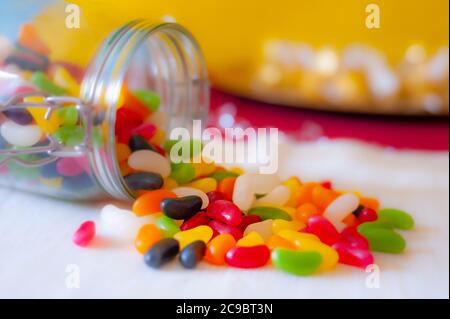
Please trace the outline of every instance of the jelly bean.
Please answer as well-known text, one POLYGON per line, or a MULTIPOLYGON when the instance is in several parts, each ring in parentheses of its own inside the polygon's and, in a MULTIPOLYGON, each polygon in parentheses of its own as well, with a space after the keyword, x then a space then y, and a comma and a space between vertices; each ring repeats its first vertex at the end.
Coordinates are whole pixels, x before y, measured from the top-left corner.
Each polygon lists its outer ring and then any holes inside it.
POLYGON ((277 175, 273 174, 251 174, 252 178, 251 176, 252 181, 254 194, 267 194, 271 192, 274 188, 281 184, 281 180, 280 179, 277 175))
POLYGON ((261 217, 260 217, 256 215, 247 215, 242 217, 242 222, 237 227, 243 232, 245 231, 247 227, 251 224, 260 222, 262 221, 261 217))
POLYGON ((265 241, 272 235, 273 221, 269 219, 268 220, 260 221, 262 222, 253 223, 246 227, 244 234, 245 235, 249 234, 251 232, 257 232, 265 241))
POLYGON ((162 233, 163 237, 168 238, 169 238, 173 237, 176 233, 180 232, 180 228, 176 222, 172 219, 164 215, 163 215, 156 220, 156 225, 162 233))
POLYGON ((119 169, 121 173, 122 176, 126 176, 133 173, 134 171, 134 170, 130 168, 127 162, 122 162, 120 163, 119 164, 119 169))
POLYGON ((205 193, 213 192, 216 190, 217 186, 217 182, 215 179, 207 177, 208 178, 203 178, 193 181, 186 185, 186 186, 195 188, 200 190, 204 192, 205 193))
POLYGON ((360 198, 360 204, 365 207, 368 208, 378 211, 380 206, 380 202, 377 199, 373 198, 364 197, 360 198))
POLYGON ((74 158, 67 157, 69 158, 62 158, 57 161, 56 165, 56 169, 58 173, 62 176, 67 176, 71 177, 80 175, 84 172, 84 168, 80 165, 79 165, 77 160, 74 158))
POLYGON ((205 212, 200 212, 195 215, 189 219, 184 221, 180 228, 183 231, 194 228, 201 225, 208 225, 210 221, 210 219, 205 212))
POLYGON ((171 166, 171 172, 170 177, 177 181, 179 184, 183 184, 187 183, 191 181, 195 178, 195 170, 191 164, 189 163, 177 163, 179 164, 172 163, 171 166))
POLYGON ((344 218, 342 222, 347 226, 355 226, 359 224, 360 222, 355 216, 354 214, 349 214, 344 218))
POLYGON ((214 173, 216 169, 216 164, 212 161, 209 160, 207 161, 202 157, 198 158, 197 158, 192 161, 192 164, 195 170, 195 177, 201 177, 208 176, 214 173))
POLYGON ((338 252, 339 256, 339 263, 345 264, 365 269, 368 266, 374 263, 374 258, 372 254, 366 249, 356 248, 349 245, 345 243, 339 242, 333 245, 333 248, 338 252))
POLYGON ((166 238, 153 245, 151 249, 144 255, 144 260, 147 265, 152 268, 159 268, 164 264, 169 262, 176 257, 180 249, 178 241, 172 238, 166 238))
POLYGON ((398 254, 403 252, 406 247, 406 243, 404 239, 401 235, 394 231, 389 229, 379 228, 372 228, 362 233, 369 243, 370 250, 380 252, 391 253, 398 254))
POLYGON ((226 200, 231 201, 233 198, 234 184, 235 186, 236 177, 227 177, 220 181, 217 186, 217 191, 221 192, 226 200))
POLYGON ((359 213, 357 218, 360 223, 368 222, 377 220, 378 218, 377 212, 375 210, 368 208, 362 208, 359 213))
POLYGON ((221 265, 225 264, 225 256, 228 251, 235 246, 236 242, 235 238, 230 234, 225 233, 219 235, 214 238, 208 243, 205 255, 205 259, 208 263, 216 265, 221 265))
POLYGON ((268 262, 270 258, 270 252, 269 248, 265 245, 257 245, 259 246, 245 247, 235 247, 231 249, 226 253, 225 258, 227 264, 233 267, 240 268, 256 268, 265 266, 268 262))
POLYGON ((169 154, 172 161, 176 158, 181 159, 184 161, 198 157, 201 153, 202 149, 202 142, 198 140, 194 140, 166 140, 163 145, 165 150, 167 154, 169 154))
POLYGON ((407 213, 401 210, 390 208, 379 210, 378 215, 381 220, 386 221, 391 224, 396 228, 404 230, 409 230, 413 228, 414 226, 414 219, 407 213))
POLYGON ((363 237, 363 236, 359 234, 356 228, 357 227, 346 227, 341 233, 341 240, 345 243, 353 247, 363 249, 368 251, 369 245, 368 241, 363 237))
POLYGON ((236 167, 232 167, 228 170, 235 173, 239 175, 241 175, 245 174, 245 170, 243 168, 235 166, 236 167))
POLYGON ((307 223, 309 218, 312 216, 320 214, 317 208, 314 204, 310 203, 306 203, 299 206, 296 211, 295 216, 296 219, 303 222, 303 223, 307 223))
POLYGON ((159 109, 160 103, 160 96, 154 92, 147 90, 135 90, 137 91, 133 91, 134 96, 136 96, 151 112, 155 112, 159 109))
POLYGON ((361 212, 365 207, 360 204, 352 213, 354 216, 358 217, 361 212))
POLYGON ((184 231, 179 232, 174 235, 173 238, 179 241, 180 245, 180 249, 182 249, 187 245, 195 241, 201 240, 202 241, 206 243, 208 243, 210 239, 211 239, 213 235, 213 231, 211 227, 205 225, 201 225, 191 229, 184 231))
POLYGON ((136 249, 139 253, 144 254, 155 244, 161 240, 161 235, 159 230, 156 225, 152 224, 146 224, 140 228, 136 236, 134 243, 136 249))
POLYGON ((316 235, 309 233, 298 232, 291 230, 287 229, 279 232, 278 235, 283 238, 289 241, 297 246, 300 246, 300 243, 304 241, 307 242, 313 241, 318 242, 320 243, 320 239, 316 235))
POLYGON ((10 120, 19 125, 26 125, 30 124, 33 120, 33 118, 30 114, 26 109, 10 109, 12 110, 7 110, 3 111, 3 114, 10 120))
POLYGON ((152 220, 147 217, 137 218, 132 212, 127 210, 121 209, 113 205, 107 205, 102 208, 100 218, 102 231, 106 233, 117 237, 134 239, 137 232, 142 225, 150 223, 152 220))
POLYGON ((193 195, 177 198, 167 198, 162 200, 160 206, 162 212, 167 216, 173 219, 178 220, 185 220, 190 218, 200 211, 203 204, 202 198, 198 196, 193 195))
POLYGON ((228 225, 214 220, 211 220, 208 225, 212 228, 215 233, 222 234, 230 234, 235 238, 233 239, 238 240, 243 237, 243 233, 237 228, 233 226, 228 225))
POLYGON ((290 189, 290 197, 287 203, 285 204, 288 206, 295 207, 296 205, 296 195, 301 186, 301 182, 298 177, 293 176, 295 177, 291 177, 283 182, 282 184, 290 189))
POLYGON ((331 190, 333 187, 333 185, 331 181, 325 181, 321 183, 321 186, 329 190, 331 190))
POLYGON ((297 207, 304 204, 308 203, 312 203, 312 192, 313 190, 318 184, 314 182, 310 182, 303 184, 298 191, 295 196, 296 200, 296 205, 297 207))
POLYGON ((248 215, 258 215, 262 220, 271 219, 281 219, 289 221, 293 218, 287 213, 285 211, 275 207, 261 206, 263 207, 255 207, 251 209, 248 211, 248 215))
POLYGON ((249 247, 253 246, 264 245, 265 241, 264 240, 259 233, 255 232, 251 232, 249 233, 237 241, 236 246, 241 247, 249 247))
MULTIPOLYGON (((121 131, 128 131, 131 137, 131 130, 136 127, 142 124, 143 122, 143 118, 137 113, 133 111, 126 108, 120 108, 116 113, 116 120, 115 127, 116 133, 118 136, 121 131)), ((128 144, 128 140, 124 141, 123 142, 123 143, 128 144)))
POLYGON ((51 95, 62 95, 66 94, 66 90, 53 83, 50 81, 45 73, 38 71, 39 72, 34 72, 30 80, 31 84, 35 85, 37 87, 42 91, 51 95))
POLYGON ((127 160, 130 155, 131 155, 131 151, 129 146, 125 144, 119 143, 117 143, 116 146, 116 158, 119 163, 127 160))
POLYGON ((178 183, 173 179, 169 177, 167 177, 164 179, 164 183, 163 188, 170 190, 172 190, 174 188, 178 187, 178 183))
POLYGON ((86 247, 91 241, 95 236, 96 229, 95 228, 95 223, 92 221, 87 221, 83 223, 82 223, 78 229, 76 231, 73 236, 73 242, 77 245, 82 247, 86 247))
POLYGON ((201 209, 205 209, 209 204, 209 199, 207 195, 203 192, 200 190, 194 188, 188 187, 177 187, 172 189, 172 193, 173 192, 179 197, 193 196, 197 196, 201 198, 202 200, 202 204, 201 209))
POLYGON ((37 32, 33 24, 29 23, 26 23, 21 25, 17 42, 21 46, 38 53, 45 56, 50 54, 50 50, 46 43, 42 39, 37 32))
POLYGON ((238 226, 242 221, 242 215, 240 209, 236 205, 229 201, 225 200, 217 200, 209 205, 207 209, 207 214, 210 218, 224 223, 233 226, 238 226))
POLYGON ((205 242, 200 240, 201 241, 195 241, 191 243, 182 249, 179 256, 179 260, 183 267, 189 269, 195 268, 199 262, 203 259, 206 250, 206 246, 205 242))
POLYGON ((67 106, 69 107, 64 107, 57 110, 56 113, 60 122, 60 125, 65 126, 73 126, 77 124, 78 120, 78 111, 76 107, 74 106, 67 106))
MULTIPOLYGON (((161 129, 157 128, 156 131, 153 136, 149 141, 151 144, 158 145, 158 146, 163 144, 166 139, 166 132, 161 129)), ((165 150, 162 148, 161 147, 158 151, 163 154, 165 154, 165 150)), ((155 122, 154 125, 156 125, 155 122)))
POLYGON ((128 159, 128 163, 130 167, 136 170, 155 173, 158 173, 164 178, 170 175, 171 170, 170 163, 166 158, 158 153, 148 150, 138 150, 140 151, 133 152, 128 159))
POLYGON ((149 191, 142 195, 137 198, 133 205, 133 212, 138 216, 143 216, 156 213, 161 211, 160 205, 162 200, 170 198, 176 198, 176 194, 170 191, 162 189, 157 190, 149 191))
POLYGON ((164 181, 160 174, 156 173, 142 172, 137 173, 132 173, 125 176, 124 180, 128 187, 132 190, 155 190, 160 189, 163 185, 164 181))
POLYGON ((320 253, 312 251, 298 251, 282 248, 277 248, 272 251, 271 257, 273 265, 278 269, 285 272, 300 276, 306 276, 311 275, 317 272, 322 262, 323 258, 320 253))
MULTIPOLYGON (((45 115, 47 114, 48 108, 44 107, 28 107, 27 110, 32 116, 39 127, 46 133, 53 133, 59 128, 60 124, 59 118, 57 112, 53 112, 48 120, 45 115)), ((32 96, 30 97, 25 97, 24 100, 25 103, 40 103, 44 104, 44 99, 41 97, 36 97, 32 96)))
POLYGON ((272 225, 272 233, 274 234, 278 234, 281 230, 288 229, 296 231, 298 231, 306 226, 303 222, 297 221, 288 221, 281 219, 274 219, 272 225))
POLYGON ((127 90, 126 86, 123 86, 122 90, 123 98, 123 104, 122 108, 124 108, 132 111, 138 114, 143 119, 147 118, 151 113, 149 109, 146 105, 145 103, 144 103, 131 92, 127 90))
POLYGON ((71 74, 64 68, 60 66, 55 69, 53 76, 53 80, 56 85, 66 90, 71 96, 78 97, 80 94, 80 86, 77 81, 77 80, 73 78, 71 74))
POLYGON ((312 202, 320 209, 324 209, 330 205, 339 195, 340 194, 332 190, 326 188, 320 185, 319 185, 315 187, 314 187, 311 194, 312 198, 312 202))
POLYGON ((35 125, 27 125, 25 126, 19 125, 11 121, 7 121, 2 124, 0 128, 0 132, 5 141, 12 145, 20 147, 27 147, 32 146, 38 143, 41 138, 43 133, 39 126, 35 125))
POLYGON ((233 172, 227 171, 219 171, 214 173, 209 177, 213 178, 219 183, 224 179, 230 177, 238 177, 239 175, 233 172))
POLYGON ((55 139, 62 143, 66 146, 73 147, 78 145, 82 143, 85 136, 85 133, 83 128, 79 126, 63 126, 65 127, 61 127, 55 131, 53 135, 55 139))
POLYGON ((372 229, 381 229, 379 228, 386 229, 392 229, 394 228, 393 225, 383 220, 376 220, 378 221, 366 222, 361 224, 357 226, 357 230, 359 233, 364 235, 365 232, 372 229))
POLYGON ((290 191, 288 187, 283 185, 278 185, 280 186, 277 186, 271 191, 266 195, 262 197, 257 200, 257 203, 271 203, 279 205, 285 205, 289 200, 291 195, 290 191))
POLYGON ((278 248, 283 248, 295 250, 296 248, 296 246, 294 244, 278 235, 272 235, 268 238, 267 242, 267 246, 272 250, 278 248))
POLYGON ((332 245, 340 240, 340 235, 334 226, 328 220, 321 216, 313 216, 308 219, 308 227, 311 233, 315 234, 324 243, 331 246, 332 245))
POLYGON ((208 192, 207 195, 209 199, 210 204, 211 203, 215 201, 224 199, 224 198, 223 194, 217 191, 210 191, 212 192, 208 192))
POLYGON ((144 123, 132 129, 131 132, 132 135, 137 135, 142 137, 147 140, 149 140, 153 137, 156 132, 157 129, 155 125, 151 123, 144 123))
POLYGON ((336 228, 339 232, 347 226, 342 222, 345 217, 352 213, 359 205, 359 198, 355 195, 351 193, 346 193, 338 197, 328 206, 324 212, 323 216, 329 220, 336 228))
MULTIPOLYGON (((53 188, 59 189, 62 187, 63 179, 62 177, 48 179, 40 177, 39 180, 39 182, 48 187, 53 188)), ((1 171, 1 166, 0 168, 0 173, 1 171)))

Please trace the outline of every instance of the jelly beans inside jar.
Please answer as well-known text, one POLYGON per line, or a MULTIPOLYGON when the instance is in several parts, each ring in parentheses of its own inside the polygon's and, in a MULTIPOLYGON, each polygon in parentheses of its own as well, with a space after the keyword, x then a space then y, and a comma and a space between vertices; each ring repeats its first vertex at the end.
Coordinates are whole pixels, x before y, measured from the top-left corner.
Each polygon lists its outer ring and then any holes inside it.
POLYGON ((72 62, 53 59, 51 46, 31 23, 23 25, 16 40, 1 47, 0 62, 0 185, 4 185, 66 199, 98 199, 107 196, 130 201, 144 191, 160 189, 166 184, 177 179, 189 179, 189 168, 178 169, 176 175, 167 153, 167 142, 170 129, 177 127, 191 128, 193 120, 205 120, 208 114, 209 98, 207 74, 200 49, 192 36, 182 27, 176 24, 155 25, 143 20, 137 20, 120 27, 106 38, 88 65, 79 65, 72 62))

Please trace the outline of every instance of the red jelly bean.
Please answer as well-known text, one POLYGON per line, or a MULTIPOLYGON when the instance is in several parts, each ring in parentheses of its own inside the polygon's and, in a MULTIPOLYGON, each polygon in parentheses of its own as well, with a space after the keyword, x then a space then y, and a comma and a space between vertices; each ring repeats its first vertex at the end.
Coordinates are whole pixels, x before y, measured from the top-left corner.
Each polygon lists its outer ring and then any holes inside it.
POLYGON ((359 212, 358 217, 358 222, 361 223, 372 221, 374 221, 378 219, 378 216, 376 211, 370 208, 364 208, 359 212))
POLYGON ((362 268, 366 268, 369 264, 370 265, 374 263, 374 258, 370 251, 366 249, 362 249, 353 247, 345 243, 341 242, 335 243, 332 247, 338 252, 339 256, 339 261, 340 263, 362 268))
POLYGON ((341 240, 351 246, 355 248, 365 249, 369 249, 369 244, 366 238, 365 238, 357 231, 356 227, 348 227, 341 231, 341 240))
POLYGON ((209 199, 209 203, 215 202, 215 201, 224 199, 224 195, 221 192, 217 191, 210 191, 212 192, 208 192, 207 195, 209 199))
POLYGON ((225 200, 218 200, 209 204, 207 210, 207 215, 211 218, 218 221, 222 222, 228 225, 235 226, 241 224, 242 220, 242 214, 240 209, 233 203, 229 201, 225 200))
POLYGON ((210 222, 210 219, 205 212, 200 212, 195 215, 189 219, 183 222, 184 223, 180 226, 180 230, 183 231, 197 227, 197 226, 206 225, 210 222))
POLYGON ((304 233, 309 233, 313 234, 312 233, 311 229, 307 226, 299 230, 299 232, 304 233))
POLYGON ((267 264, 270 258, 270 252, 269 248, 265 245, 257 245, 259 246, 245 247, 235 247, 228 251, 225 257, 227 264, 233 267, 242 268, 255 268, 262 267, 267 264))
POLYGON ((255 223, 260 222, 262 221, 261 217, 257 215, 245 215, 247 216, 243 216, 241 224, 240 224, 236 227, 243 232, 244 232, 247 227, 251 224, 255 223))
POLYGON ((157 130, 157 128, 154 124, 150 123, 145 123, 138 126, 131 130, 132 135, 135 134, 136 134, 148 140, 150 140, 155 134, 157 130))
POLYGON ((332 182, 330 181, 325 181, 320 185, 323 187, 330 190, 332 189, 332 182))
POLYGON ((73 242, 77 245, 83 247, 87 246, 92 239, 94 238, 96 230, 95 229, 95 223, 92 221, 87 221, 83 223, 82 223, 73 236, 73 242))
POLYGON ((308 219, 308 225, 309 231, 319 237, 322 242, 328 245, 332 245, 340 240, 340 235, 332 223, 322 216, 313 216, 308 219))
POLYGON ((132 129, 142 124, 144 119, 137 113, 131 110, 121 107, 116 113, 116 123, 115 127, 116 131, 121 130, 124 128, 132 129))
POLYGON ((238 228, 213 220, 211 221, 210 221, 208 225, 213 229, 215 235, 216 234, 221 234, 228 233, 232 235, 235 239, 236 240, 238 240, 243 237, 243 232, 241 232, 238 228))

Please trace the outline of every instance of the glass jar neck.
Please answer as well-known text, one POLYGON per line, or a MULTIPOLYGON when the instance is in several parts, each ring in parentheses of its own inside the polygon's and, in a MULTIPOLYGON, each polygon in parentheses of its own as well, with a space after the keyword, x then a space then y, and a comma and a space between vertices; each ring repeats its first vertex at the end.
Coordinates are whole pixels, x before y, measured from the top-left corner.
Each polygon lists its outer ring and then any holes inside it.
POLYGON ((114 32, 107 38, 88 68, 81 87, 81 99, 93 107, 94 129, 100 130, 104 137, 103 143, 97 145, 93 144, 89 156, 93 173, 99 185, 111 196, 118 199, 129 200, 135 198, 135 194, 124 182, 116 157, 115 125, 116 121, 116 110, 120 107, 119 103, 123 86, 131 87, 138 82, 146 88, 157 92, 161 98, 160 112, 164 112, 168 120, 166 126, 162 128, 167 132, 176 127, 191 128, 193 119, 206 120, 209 110, 209 85, 205 63, 200 48, 190 33, 179 25, 171 23, 158 24, 156 25, 144 20, 136 20, 123 26, 114 32))

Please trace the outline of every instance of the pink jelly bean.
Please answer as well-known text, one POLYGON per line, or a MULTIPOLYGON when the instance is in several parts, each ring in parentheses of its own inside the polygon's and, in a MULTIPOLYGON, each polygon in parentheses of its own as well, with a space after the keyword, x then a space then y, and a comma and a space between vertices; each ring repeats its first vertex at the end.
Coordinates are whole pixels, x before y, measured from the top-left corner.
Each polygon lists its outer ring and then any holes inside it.
POLYGON ((357 218, 359 223, 363 223, 377 220, 378 218, 377 212, 375 210, 368 208, 363 208, 359 213, 357 218))
POLYGON ((309 231, 319 237, 322 242, 328 245, 332 245, 340 240, 340 235, 332 223, 322 216, 318 215, 316 216, 311 216, 308 220, 308 225, 309 231))
POLYGON ((77 245, 82 247, 86 247, 95 236, 96 229, 95 228, 95 223, 92 221, 87 221, 83 223, 82 223, 73 236, 73 242, 77 245))
POLYGON ((197 226, 206 225, 210 222, 210 219, 205 212, 200 212, 195 215, 189 219, 183 222, 184 223, 180 226, 180 230, 183 231, 191 229, 197 227, 197 226))
POLYGON ((154 124, 150 123, 144 123, 137 127, 132 130, 131 133, 134 135, 138 135, 148 140, 152 138, 155 134, 157 130, 156 126, 154 124))
POLYGON ((91 173, 90 167, 89 160, 87 157, 83 156, 82 157, 78 157, 74 158, 74 159, 80 167, 82 167, 85 172, 89 174, 91 173))
POLYGON ((56 164, 56 169, 59 174, 63 176, 72 177, 81 175, 84 171, 84 168, 80 165, 76 158, 61 158, 56 164))
POLYGON ((218 200, 210 203, 207 209, 207 215, 211 218, 218 221, 222 222, 228 225, 235 226, 239 225, 242 221, 242 214, 240 209, 233 203, 229 201, 225 200, 218 200))
POLYGON ((210 191, 212 192, 208 192, 207 195, 209 199, 209 203, 211 203, 215 201, 224 199, 224 194, 218 191, 210 191))
POLYGON ((4 174, 8 173, 8 169, 6 165, 1 165, 0 168, 0 174, 4 174))
POLYGON ((242 221, 237 227, 241 232, 245 232, 245 230, 250 224, 257 223, 262 221, 261 217, 257 215, 245 215, 247 216, 243 216, 242 221))
POLYGON ((213 229, 215 235, 220 234, 228 233, 230 234, 237 240, 241 239, 243 236, 243 232, 241 232, 238 228, 228 225, 225 224, 215 220, 211 220, 208 225, 213 229))
POLYGON ((370 251, 366 249, 362 249, 353 247, 345 243, 341 242, 335 243, 332 247, 338 252, 339 256, 339 261, 340 263, 362 268, 366 268, 369 264, 370 265, 374 263, 374 258, 370 251))
POLYGON ((365 249, 369 249, 369 244, 366 238, 365 238, 357 231, 356 227, 348 227, 341 231, 341 240, 351 246, 355 248, 365 249))

